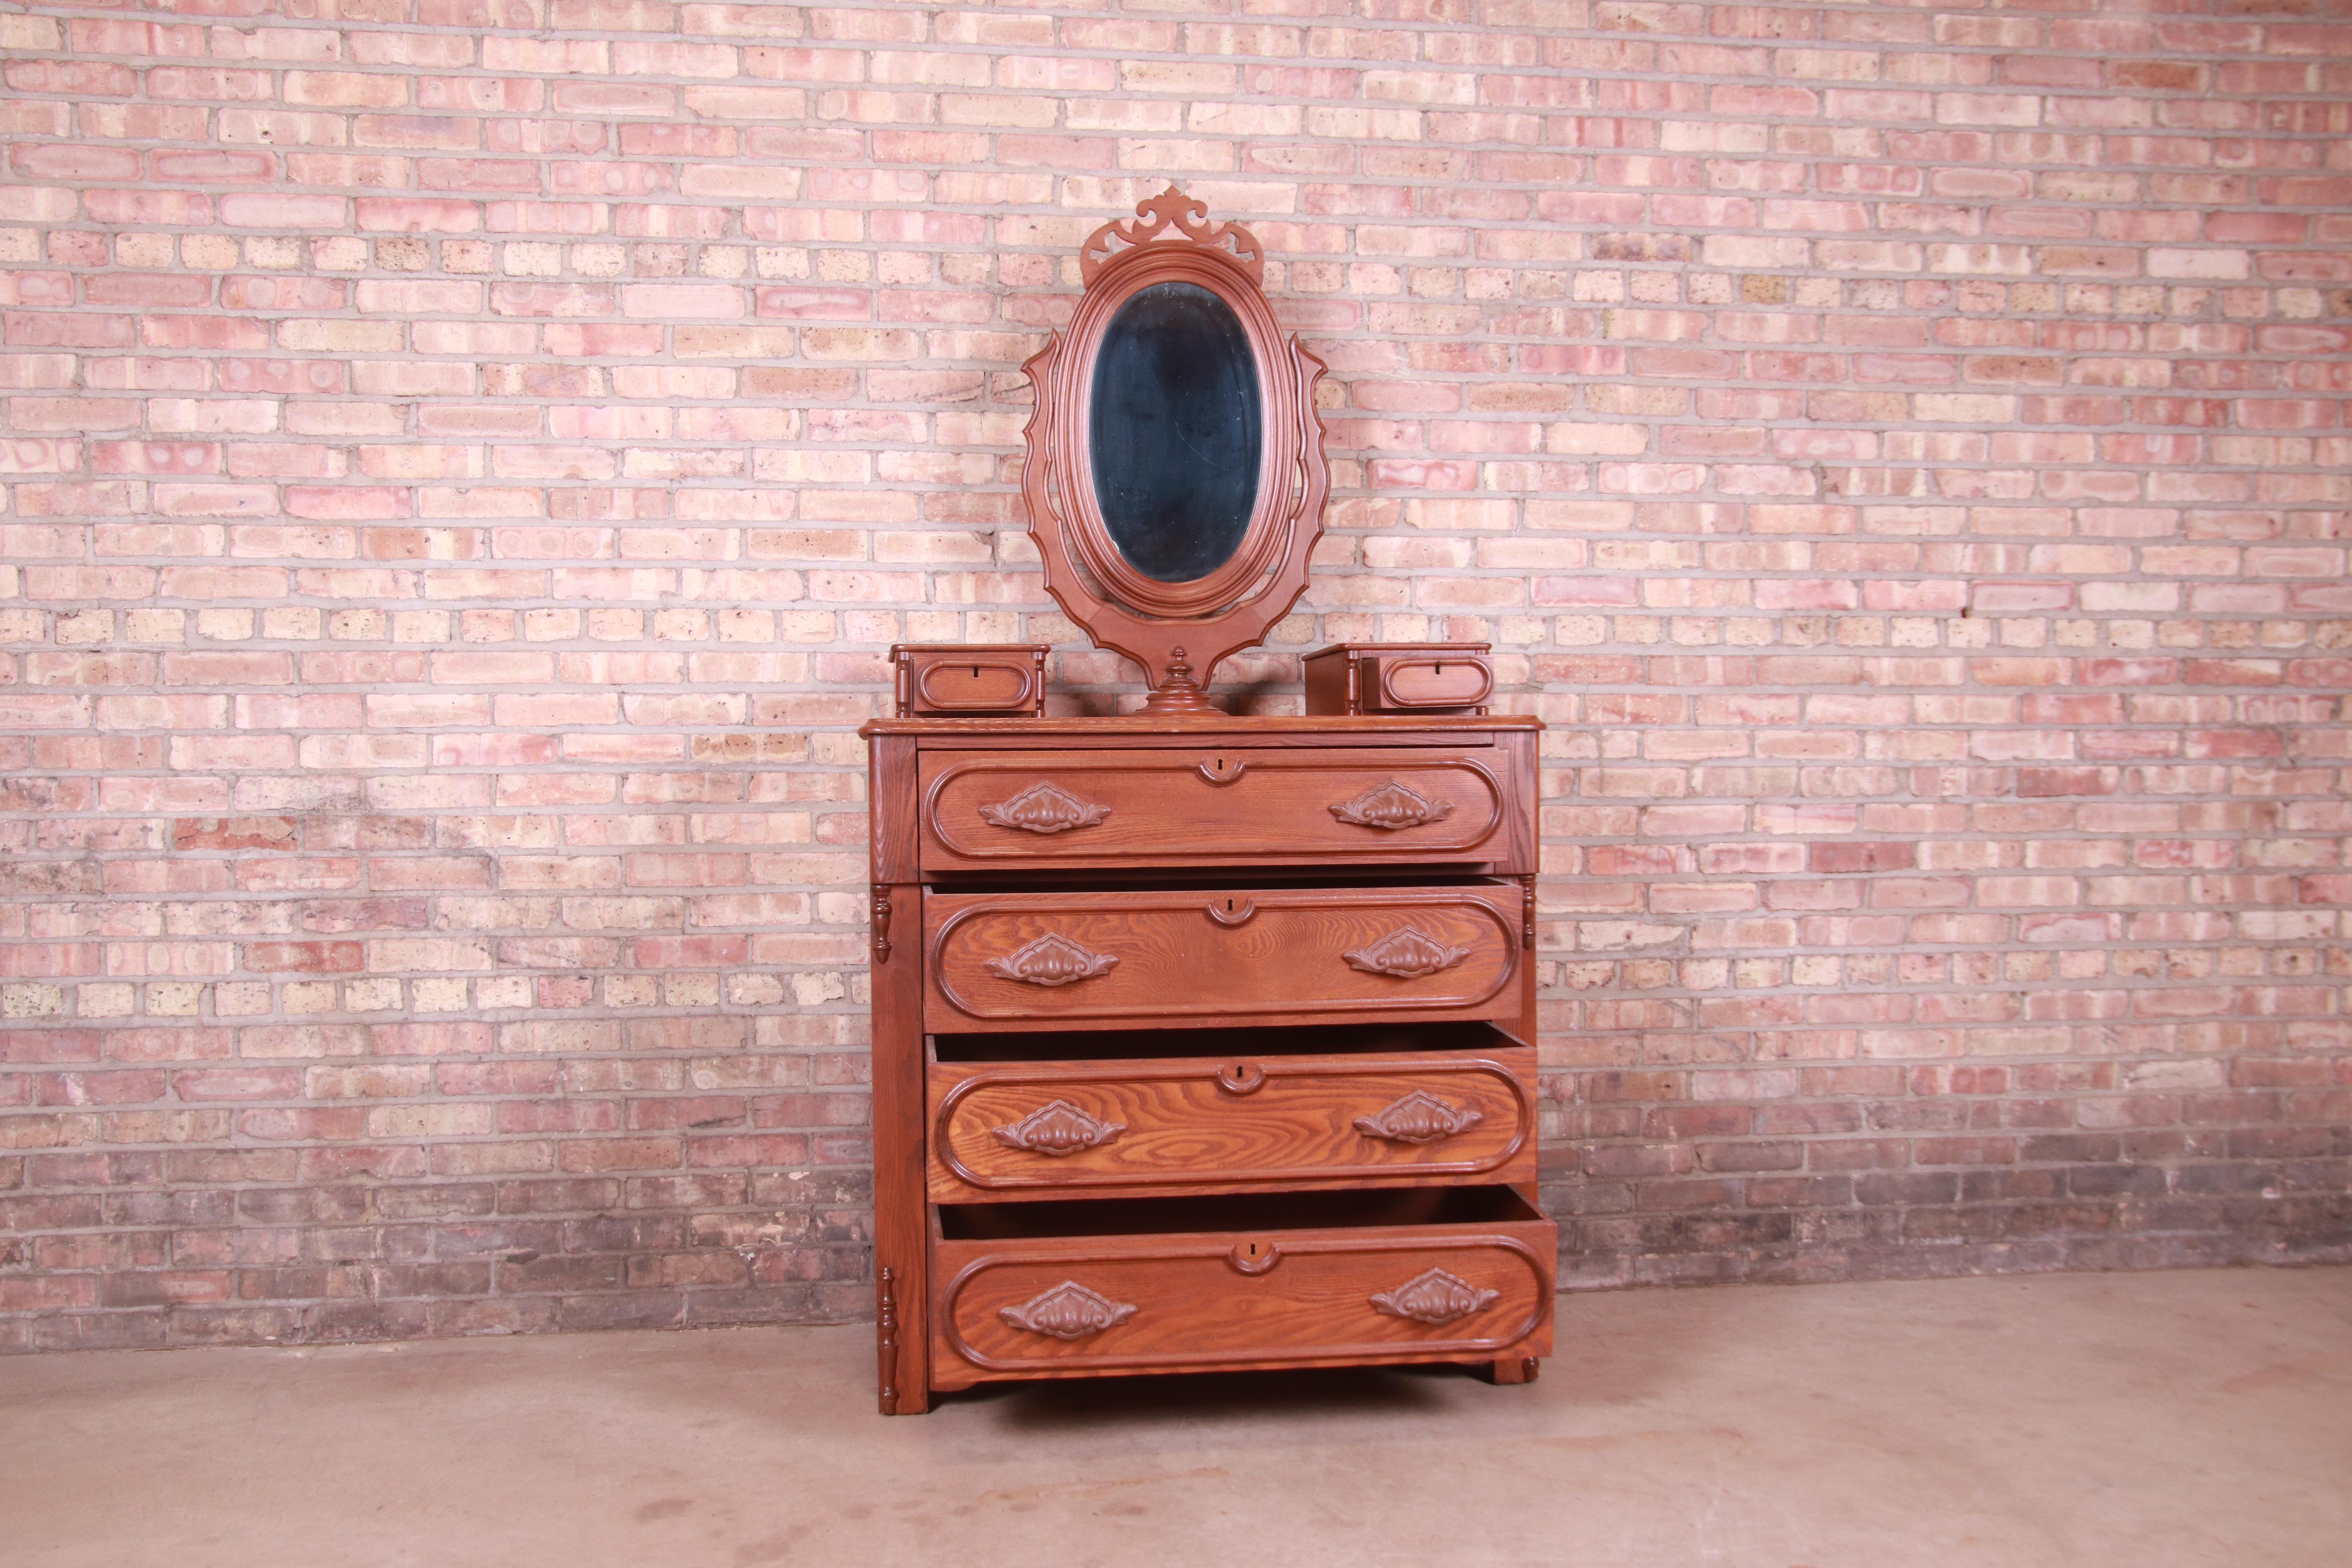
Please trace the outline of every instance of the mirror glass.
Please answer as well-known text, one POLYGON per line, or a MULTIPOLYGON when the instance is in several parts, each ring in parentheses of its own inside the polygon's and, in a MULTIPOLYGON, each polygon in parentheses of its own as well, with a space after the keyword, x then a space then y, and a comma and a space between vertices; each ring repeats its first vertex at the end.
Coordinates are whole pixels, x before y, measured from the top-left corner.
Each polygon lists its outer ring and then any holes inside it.
POLYGON ((1088 437, 1097 500, 1112 540, 1129 563, 1147 577, 1168 583, 1193 582, 1223 567, 1241 545, 1256 500, 1263 432, 1259 383, 1248 337, 1232 309, 1213 292, 1195 283, 1171 280, 1141 289, 1120 305, 1105 331, 1094 369, 1088 437))

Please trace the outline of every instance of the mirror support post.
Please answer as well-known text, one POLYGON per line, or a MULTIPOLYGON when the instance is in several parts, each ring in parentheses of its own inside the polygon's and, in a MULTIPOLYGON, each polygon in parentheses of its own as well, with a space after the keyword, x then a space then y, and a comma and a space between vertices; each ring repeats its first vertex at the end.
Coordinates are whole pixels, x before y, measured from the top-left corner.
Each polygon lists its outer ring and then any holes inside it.
POLYGON ((1223 711, 1208 702, 1203 688, 1192 679, 1184 647, 1177 646, 1170 649, 1171 659, 1163 680, 1152 689, 1142 711, 1149 714, 1223 715, 1223 711))

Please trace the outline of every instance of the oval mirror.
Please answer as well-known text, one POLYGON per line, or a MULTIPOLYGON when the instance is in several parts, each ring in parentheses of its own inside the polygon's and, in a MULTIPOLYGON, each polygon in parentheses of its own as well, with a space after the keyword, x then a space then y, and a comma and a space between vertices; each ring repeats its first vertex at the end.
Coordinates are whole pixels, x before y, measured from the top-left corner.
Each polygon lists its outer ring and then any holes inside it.
POLYGON ((1148 578, 1169 583, 1194 582, 1223 566, 1242 545, 1257 498, 1263 431, 1259 374, 1244 328, 1230 306, 1209 288, 1171 280, 1142 289, 1121 304, 1104 332, 1093 373, 1088 441, 1097 501, 1110 537, 1125 559, 1148 578))

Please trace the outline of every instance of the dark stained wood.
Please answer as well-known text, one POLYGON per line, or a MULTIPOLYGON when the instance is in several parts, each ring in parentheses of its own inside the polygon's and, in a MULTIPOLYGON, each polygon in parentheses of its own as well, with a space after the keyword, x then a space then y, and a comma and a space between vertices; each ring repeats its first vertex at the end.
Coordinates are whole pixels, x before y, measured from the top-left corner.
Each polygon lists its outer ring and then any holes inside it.
POLYGON ((1034 391, 1022 489, 1049 593, 1097 645, 1127 654, 1145 668, 1154 711, 1215 715, 1202 694, 1221 658, 1259 642, 1304 592, 1312 547, 1320 531, 1328 476, 1314 389, 1326 366, 1282 331, 1261 288, 1263 254, 1255 239, 1234 224, 1205 224, 1205 207, 1173 188, 1138 207, 1138 221, 1105 224, 1081 247, 1085 289, 1069 324, 1024 366, 1034 391), (1122 305, 1145 289, 1171 282, 1205 289, 1230 309, 1250 343, 1262 419, 1255 505, 1238 547, 1222 565, 1184 582, 1157 580, 1136 568, 1114 542, 1097 495, 1089 447, 1093 375, 1108 329, 1122 305))
MULTIPOLYGON (((940 1285, 933 1358, 935 1385, 945 1390, 1003 1377, 1100 1375, 1137 1372, 1446 1361, 1491 1365, 1502 1352, 1535 1358, 1550 1352, 1555 1228, 1510 1189, 1472 1189, 1471 1197, 1501 1196, 1479 1218, 1455 1219, 1442 1204, 1397 1208, 1392 1224, 1370 1208, 1363 1224, 1322 1224, 1300 1196, 1303 1223, 1236 1228, 1181 1231, 1133 1228, 1093 1234, 1024 1234, 1019 1209, 990 1237, 945 1236, 936 1245, 940 1285)), ((1111 1224, 1117 1208, 1092 1205, 1111 1224)))
POLYGON ((929 894, 923 903, 927 1027, 936 1031, 1168 1026, 1189 1021, 1265 1024, 1511 1017, 1519 1016, 1524 896, 1517 883, 1491 882, 1460 887, 1034 893, 929 894))
POLYGON ((1311 1188, 1473 1180, 1532 1184, 1536 1178, 1533 1049, 1522 1047, 1486 1054, 1423 1053, 935 1064, 929 1068, 929 1197, 936 1202, 1236 1191, 1257 1187, 1311 1188))
POLYGON ((1508 855, 1510 786, 1495 747, 1300 749, 1251 745, 1081 753, 1070 749, 924 754, 921 765, 921 854, 925 869, 1027 869, 1044 865, 1099 867, 1490 862, 1508 855))

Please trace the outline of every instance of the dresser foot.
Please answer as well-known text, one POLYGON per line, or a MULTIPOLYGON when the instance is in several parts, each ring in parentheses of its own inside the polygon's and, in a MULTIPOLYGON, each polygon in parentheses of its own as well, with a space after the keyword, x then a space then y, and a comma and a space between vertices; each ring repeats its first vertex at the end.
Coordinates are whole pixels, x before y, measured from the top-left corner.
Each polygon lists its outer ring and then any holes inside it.
POLYGON ((921 1386, 906 1386, 906 1373, 915 1371, 919 1378, 920 1360, 905 1358, 908 1364, 902 1364, 900 1313, 898 1296, 902 1282, 896 1268, 885 1265, 877 1270, 877 1407, 884 1415, 923 1414, 929 1409, 929 1390, 921 1386))
POLYGON ((1541 1364, 1535 1356, 1512 1355, 1499 1358, 1484 1364, 1487 1380, 1497 1385, 1530 1384, 1537 1381, 1541 1364))

